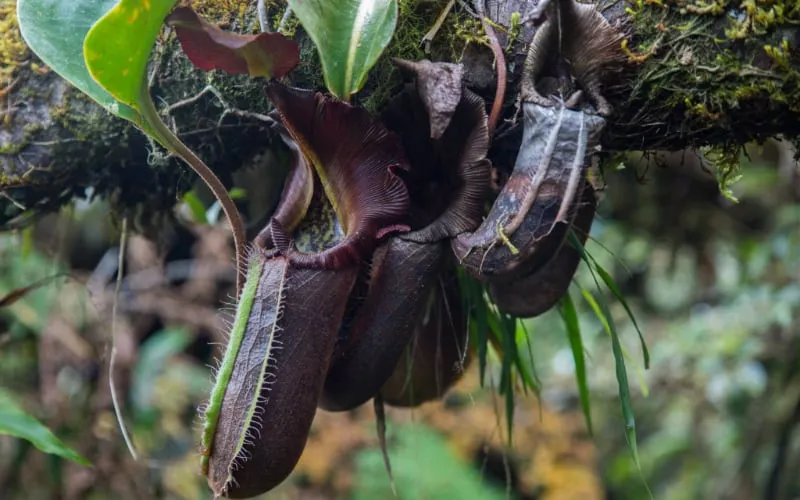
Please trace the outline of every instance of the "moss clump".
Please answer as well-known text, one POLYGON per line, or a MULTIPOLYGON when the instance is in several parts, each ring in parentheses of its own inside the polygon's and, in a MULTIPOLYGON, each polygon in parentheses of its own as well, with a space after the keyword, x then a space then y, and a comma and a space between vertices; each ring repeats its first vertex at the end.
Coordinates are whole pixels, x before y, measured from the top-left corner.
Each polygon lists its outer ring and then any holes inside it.
POLYGON ((786 29, 800 22, 800 4, 795 0, 712 0, 664 0, 658 1, 634 0, 627 3, 633 36, 624 48, 633 69, 630 83, 613 90, 616 102, 622 102, 611 126, 609 146, 618 149, 678 149, 686 147, 707 148, 724 193, 738 175, 738 161, 742 143, 761 141, 781 133, 791 136, 800 134, 800 53, 794 29, 786 29), (639 145, 631 144, 631 138, 643 138, 639 145), (658 128, 647 132, 644 126, 658 128))
POLYGON ((17 23, 16 8, 16 0, 0 0, 0 45, 0 96, 5 95, 15 76, 19 68, 29 58, 29 51, 23 40, 17 23))
POLYGON ((402 76, 392 62, 392 58, 415 60, 426 58, 436 61, 459 62, 465 48, 469 42, 479 42, 483 40, 480 22, 474 19, 457 3, 451 10, 433 39, 429 44, 427 54, 423 43, 424 38, 445 7, 447 1, 399 0, 399 14, 397 26, 393 37, 382 56, 370 72, 363 90, 357 97, 361 105, 370 112, 377 113, 390 98, 397 93, 402 84, 402 76))
POLYGON ((225 29, 233 24, 244 24, 248 18, 253 2, 249 0, 193 0, 191 6, 198 14, 207 19, 212 20, 225 29))

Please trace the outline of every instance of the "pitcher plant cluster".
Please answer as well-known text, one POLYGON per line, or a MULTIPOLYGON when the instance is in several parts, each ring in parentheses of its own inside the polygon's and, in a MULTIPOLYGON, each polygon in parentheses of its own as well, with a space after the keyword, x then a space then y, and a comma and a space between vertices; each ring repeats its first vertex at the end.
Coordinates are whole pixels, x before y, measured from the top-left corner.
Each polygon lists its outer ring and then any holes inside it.
MULTIPOLYGON (((175 6, 175 0, 122 0, 109 9, 89 0, 54 2, 19 0, 20 26, 29 45, 52 68, 116 115, 129 120, 196 171, 215 193, 233 229, 239 269, 238 303, 227 346, 206 408, 201 443, 201 468, 216 496, 251 497, 273 489, 292 472, 304 448, 316 410, 347 411, 370 401, 408 408, 441 398, 475 356, 484 370, 488 343, 503 356, 504 392, 513 405, 514 382, 534 388, 534 376, 521 364, 516 339, 517 318, 535 317, 560 304, 580 372, 583 356, 574 308, 566 292, 581 261, 594 263, 583 248, 596 213, 595 191, 587 176, 610 110, 599 89, 600 62, 573 58, 572 76, 555 71, 583 39, 613 55, 622 37, 590 6, 566 0, 542 2, 543 24, 530 46, 521 89, 522 142, 511 172, 498 186, 488 154, 495 120, 487 115, 490 104, 467 88, 460 63, 393 60, 406 78, 406 86, 376 116, 349 102, 391 38, 398 14, 396 1, 288 1, 318 49, 329 94, 288 86, 285 78, 299 64, 299 45, 280 33, 242 34, 227 32, 201 18, 188 4, 175 6), (245 74, 261 79, 273 109, 267 116, 272 130, 290 153, 291 164, 276 211, 252 242, 245 242, 242 221, 224 186, 204 163, 164 125, 150 95, 147 73, 149 54, 164 24, 173 29, 187 58, 201 70, 245 74), (87 29, 55 49, 52 43, 59 30, 42 17, 59 12, 54 3, 83 16, 87 29), (553 19, 565 19, 579 28, 560 55, 561 26, 553 19)), ((622 351, 620 384, 627 435, 635 439, 622 351)), ((581 402, 590 425, 585 373, 579 374, 581 402)), ((594 264, 603 282, 616 291, 607 273, 594 264)), ((611 320, 613 349, 621 350, 611 320)), ((608 314, 605 303, 596 304, 600 314, 608 314)))

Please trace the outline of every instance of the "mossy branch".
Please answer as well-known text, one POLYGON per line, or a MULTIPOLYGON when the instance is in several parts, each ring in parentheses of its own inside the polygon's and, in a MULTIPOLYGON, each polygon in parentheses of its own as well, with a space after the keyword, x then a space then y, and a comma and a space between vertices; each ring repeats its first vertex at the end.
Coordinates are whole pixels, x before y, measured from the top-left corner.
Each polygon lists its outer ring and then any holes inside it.
MULTIPOLYGON (((604 91, 615 110, 602 144, 606 150, 671 150, 708 147, 727 161, 720 163, 718 176, 734 176, 736 155, 743 144, 781 135, 796 142, 800 136, 800 5, 794 0, 777 0, 767 3, 744 0, 600 0, 599 7, 608 21, 625 29, 627 65, 614 75, 604 91)), ((88 191, 112 199, 118 209, 146 218, 167 211, 181 193, 189 189, 192 177, 177 160, 153 153, 144 136, 121 120, 113 118, 38 63, 18 42, 13 0, 0 0, 2 103, 0 137, 0 228, 25 224, 29 217, 51 210, 88 191)), ((233 174, 271 146, 266 123, 230 111, 245 110, 263 114, 269 110, 261 82, 246 78, 196 72, 181 54, 178 44, 169 36, 160 42, 153 63, 158 71, 152 95, 170 105, 185 100, 211 86, 216 91, 172 112, 173 129, 230 185, 233 174)), ((493 59, 480 23, 458 2, 447 14, 433 41, 424 38, 448 2, 400 0, 400 20, 394 41, 376 67, 358 101, 374 112, 403 85, 388 58, 463 61, 469 85, 489 102, 495 97, 493 59)), ((508 84, 502 118, 512 119, 524 54, 535 30, 532 23, 518 24, 528 2, 508 0, 487 7, 501 46, 507 48, 508 84)), ((259 30, 255 2, 206 0, 208 16, 238 32, 259 30)), ((291 74, 296 86, 322 89, 319 63, 312 45, 298 28, 303 64, 291 74)), ((278 2, 270 2, 272 18, 281 19, 283 11, 278 2)), ((497 135, 508 132, 501 120, 497 135)))

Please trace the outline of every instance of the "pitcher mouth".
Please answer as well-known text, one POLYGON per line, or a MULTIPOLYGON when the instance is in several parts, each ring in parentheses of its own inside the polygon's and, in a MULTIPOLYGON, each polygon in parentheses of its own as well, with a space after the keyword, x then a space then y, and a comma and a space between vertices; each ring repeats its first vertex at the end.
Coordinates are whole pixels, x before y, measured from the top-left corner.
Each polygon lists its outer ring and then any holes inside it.
POLYGON ((315 92, 287 87, 275 81, 267 83, 266 93, 275 106, 286 133, 284 139, 290 139, 298 153, 293 169, 300 170, 290 181, 305 177, 307 183, 313 178, 312 196, 300 191, 309 189, 308 184, 299 187, 284 200, 270 223, 269 241, 296 266, 323 269, 341 269, 368 260, 380 240, 390 234, 409 230, 407 219, 410 203, 408 189, 398 173, 410 170, 400 139, 364 110, 315 92), (333 245, 322 245, 312 252, 304 252, 294 244, 293 232, 300 224, 312 201, 329 205, 336 219, 328 224, 331 231, 338 225, 341 236, 333 245))

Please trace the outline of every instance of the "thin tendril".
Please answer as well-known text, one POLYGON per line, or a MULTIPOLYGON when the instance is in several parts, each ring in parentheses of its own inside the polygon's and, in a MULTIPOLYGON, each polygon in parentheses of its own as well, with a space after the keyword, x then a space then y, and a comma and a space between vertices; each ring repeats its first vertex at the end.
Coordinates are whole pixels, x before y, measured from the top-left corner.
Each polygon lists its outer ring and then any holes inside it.
POLYGON ((114 376, 117 356, 117 337, 116 324, 119 295, 123 278, 125 256, 127 244, 128 228, 128 220, 126 216, 122 220, 122 224, 120 240, 120 247, 118 258, 117 275, 112 308, 111 330, 112 344, 109 365, 109 385, 112 402, 115 414, 121 434, 130 453, 134 460, 138 460, 139 458, 128 432, 122 413, 116 389, 115 378, 114 376))

